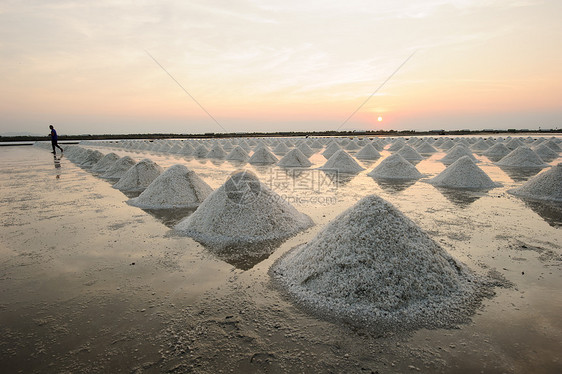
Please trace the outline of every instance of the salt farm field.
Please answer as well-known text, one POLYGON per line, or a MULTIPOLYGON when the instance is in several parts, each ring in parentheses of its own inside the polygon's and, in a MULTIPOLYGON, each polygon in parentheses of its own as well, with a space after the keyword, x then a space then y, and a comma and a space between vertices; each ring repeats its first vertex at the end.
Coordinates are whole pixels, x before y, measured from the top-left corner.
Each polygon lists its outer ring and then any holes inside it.
MULTIPOLYGON (((337 181, 326 180, 323 171, 315 170, 326 162, 320 150, 309 158, 313 165, 297 176, 275 166, 260 166, 103 146, 89 144, 84 147, 137 159, 149 158, 165 169, 176 164, 185 165, 216 190, 237 169, 247 169, 314 221, 315 225, 284 242, 267 258, 224 257, 172 229, 191 210, 147 211, 127 204, 128 197, 106 180, 77 165, 64 156, 58 161, 45 149, 37 147, 0 147, 1 230, 0 235, 0 368, 6 373, 115 372, 153 373, 216 372, 325 372, 390 373, 416 372, 555 373, 562 372, 562 292, 562 206, 558 203, 539 203, 520 199, 505 191, 522 185, 532 175, 501 169, 484 156, 475 153, 480 168, 502 186, 483 192, 439 189, 421 180, 405 183, 381 183, 366 174, 391 154, 386 148, 376 162, 358 162, 366 169, 355 175, 339 175, 337 181), (470 322, 451 329, 428 329, 380 335, 369 330, 328 321, 298 307, 273 285, 268 271, 274 262, 294 247, 310 240, 339 214, 369 194, 375 194, 393 204, 453 256, 481 275, 494 270, 514 285, 495 289, 496 296, 484 300, 470 322)), ((438 152, 415 165, 425 178, 434 177, 447 167, 439 161, 446 153, 438 152)), ((553 166, 562 161, 560 157, 548 163, 553 166)))

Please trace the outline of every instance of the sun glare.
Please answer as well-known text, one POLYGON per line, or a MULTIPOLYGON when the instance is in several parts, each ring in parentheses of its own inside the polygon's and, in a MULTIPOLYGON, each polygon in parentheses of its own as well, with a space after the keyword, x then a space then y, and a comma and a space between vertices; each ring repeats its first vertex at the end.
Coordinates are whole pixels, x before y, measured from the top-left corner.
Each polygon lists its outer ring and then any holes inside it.
POLYGON ((382 122, 383 119, 382 116, 380 116, 377 118, 378 122, 382 122))

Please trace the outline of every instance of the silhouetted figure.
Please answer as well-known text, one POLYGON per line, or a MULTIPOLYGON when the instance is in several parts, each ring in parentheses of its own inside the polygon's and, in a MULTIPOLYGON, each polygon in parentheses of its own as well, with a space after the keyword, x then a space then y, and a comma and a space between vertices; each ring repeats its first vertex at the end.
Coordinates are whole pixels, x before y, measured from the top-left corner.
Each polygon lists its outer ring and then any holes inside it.
POLYGON ((51 133, 48 135, 51 137, 51 141, 53 150, 52 154, 56 154, 56 152, 55 147, 59 148, 62 154, 63 150, 58 144, 58 136, 56 131, 53 126, 54 125, 50 125, 49 128, 51 129, 51 133))

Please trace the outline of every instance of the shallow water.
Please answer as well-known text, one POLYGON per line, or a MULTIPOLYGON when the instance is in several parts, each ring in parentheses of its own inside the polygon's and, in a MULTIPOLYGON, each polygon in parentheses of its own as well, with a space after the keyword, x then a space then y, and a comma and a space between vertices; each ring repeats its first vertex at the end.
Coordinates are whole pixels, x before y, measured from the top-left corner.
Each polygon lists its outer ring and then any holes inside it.
MULTIPOLYGON (((190 167, 213 188, 219 187, 235 170, 247 168, 301 211, 311 216, 317 225, 296 236, 254 258, 219 257, 190 238, 179 236, 170 228, 190 211, 144 211, 124 203, 129 198, 102 179, 64 158, 55 161, 48 151, 34 147, 1 147, 0 152, 1 229, 0 234, 0 366, 3 372, 148 372, 397 372, 414 371, 451 373, 466 372, 561 373, 562 309, 562 230, 562 209, 559 204, 524 201, 505 192, 521 184, 533 174, 501 170, 482 155, 479 165, 500 187, 484 192, 438 189, 422 181, 398 184, 375 181, 366 174, 382 160, 362 164, 367 170, 353 176, 336 175, 313 169, 326 162, 318 152, 310 158, 314 165, 308 170, 286 169, 100 148, 103 154, 113 151, 139 160, 148 157, 164 168, 180 162, 190 167), (274 261, 293 247, 309 240, 330 220, 364 196, 374 193, 393 203, 453 255, 480 274, 494 269, 515 285, 511 288, 496 288, 496 296, 486 300, 471 321, 454 329, 421 330, 406 334, 372 335, 369 331, 328 322, 299 309, 272 286, 267 270, 274 261)), ((415 165, 422 173, 431 178, 446 168, 439 160, 445 154, 437 153, 415 165)))

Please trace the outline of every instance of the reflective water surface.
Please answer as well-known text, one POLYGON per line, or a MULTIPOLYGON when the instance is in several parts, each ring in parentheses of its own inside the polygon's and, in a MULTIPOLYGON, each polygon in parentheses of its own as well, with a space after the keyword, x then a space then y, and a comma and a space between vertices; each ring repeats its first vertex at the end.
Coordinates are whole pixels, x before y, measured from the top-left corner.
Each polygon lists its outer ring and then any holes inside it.
MULTIPOLYGON (((55 159, 48 151, 35 147, 0 147, 0 335, 0 366, 3 372, 49 373, 84 372, 182 373, 187 372, 407 372, 414 371, 452 373, 465 372, 562 373, 562 328, 561 205, 526 201, 505 193, 539 172, 510 171, 499 168, 484 156, 478 155, 479 165, 500 187, 487 191, 440 190, 422 181, 393 183, 376 181, 366 175, 390 153, 382 150, 380 160, 361 164, 367 169, 358 174, 332 176, 316 169, 326 161, 319 152, 311 156, 312 168, 294 171, 274 167, 187 158, 179 156, 98 148, 103 154, 113 152, 140 160, 148 157, 164 168, 180 162, 192 169, 213 188, 219 187, 234 171, 247 168, 316 223, 314 227, 285 241, 255 246, 246 257, 247 248, 233 248, 219 253, 173 231, 172 227, 191 211, 146 211, 125 204, 128 197, 103 180, 65 158, 55 159), (375 336, 368 331, 328 322, 302 311, 272 286, 268 273, 269 266, 286 251, 310 239, 333 218, 367 194, 377 194, 393 203, 453 255, 481 274, 494 269, 515 285, 509 289, 496 289, 496 296, 485 301, 470 323, 454 329, 421 330, 406 334, 375 336)), ((415 165, 429 179, 445 169, 439 151, 415 165)))

